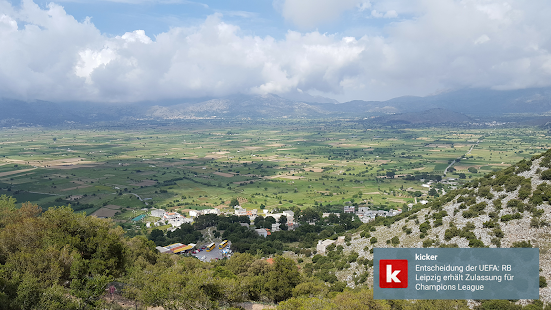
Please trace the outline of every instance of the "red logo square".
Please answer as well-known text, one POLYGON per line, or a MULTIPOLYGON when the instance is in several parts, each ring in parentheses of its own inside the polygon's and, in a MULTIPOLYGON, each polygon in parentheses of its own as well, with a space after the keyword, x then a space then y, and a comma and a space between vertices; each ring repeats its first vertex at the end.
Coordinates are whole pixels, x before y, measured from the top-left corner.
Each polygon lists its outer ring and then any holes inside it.
POLYGON ((408 288, 408 260, 379 260, 379 284, 380 288, 408 288))

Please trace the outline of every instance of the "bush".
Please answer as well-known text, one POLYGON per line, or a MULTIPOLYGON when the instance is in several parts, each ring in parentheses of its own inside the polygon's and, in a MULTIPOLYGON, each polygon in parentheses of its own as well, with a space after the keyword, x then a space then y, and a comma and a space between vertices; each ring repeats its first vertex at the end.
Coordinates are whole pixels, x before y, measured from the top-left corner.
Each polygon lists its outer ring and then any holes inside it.
POLYGON ((541 174, 541 178, 544 180, 551 180, 551 169, 550 169, 543 171, 541 174))
POLYGON ((503 238, 504 236, 504 235, 503 231, 499 228, 494 228, 496 229, 492 229, 494 230, 492 231, 494 235, 498 238, 503 238))
POLYGON ((496 226, 496 222, 494 221, 488 221, 483 223, 483 228, 494 228, 496 226))
POLYGON ((529 241, 520 241, 518 242, 514 242, 511 247, 512 248, 532 248, 531 242, 529 241))
POLYGON ((469 240, 469 247, 474 248, 481 248, 486 247, 482 241, 478 239, 473 239, 469 240))
POLYGON ((423 223, 419 226, 419 230, 423 233, 426 233, 431 227, 429 222, 427 221, 423 223))
POLYGON ((542 276, 540 276, 539 279, 539 286, 540 288, 544 288, 548 286, 547 285, 546 278, 542 276))
POLYGON ((370 243, 373 244, 377 243, 377 238, 376 237, 372 237, 370 240, 370 243))
POLYGON ((426 239, 428 240, 423 241, 423 246, 424 248, 428 248, 428 247, 432 246, 435 241, 431 239, 426 239))
POLYGON ((515 208, 519 211, 517 212, 523 212, 525 208, 525 206, 523 202, 519 200, 516 199, 512 199, 507 202, 507 207, 511 208, 515 208))
POLYGON ((451 240, 454 237, 459 236, 461 231, 455 227, 449 227, 445 232, 444 239, 447 241, 451 240))

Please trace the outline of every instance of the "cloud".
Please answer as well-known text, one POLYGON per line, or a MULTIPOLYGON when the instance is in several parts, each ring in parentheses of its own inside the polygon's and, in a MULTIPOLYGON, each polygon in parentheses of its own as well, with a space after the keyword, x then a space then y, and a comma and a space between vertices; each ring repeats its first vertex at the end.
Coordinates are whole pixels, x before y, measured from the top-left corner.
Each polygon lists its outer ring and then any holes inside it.
POLYGON ((141 30, 135 30, 113 37, 102 34, 89 19, 79 22, 56 4, 41 8, 29 0, 23 1, 21 7, 14 8, 5 0, 0 1, 0 96, 22 99, 112 101, 133 101, 228 95, 237 93, 278 94, 293 93, 299 89, 310 94, 325 95, 342 100, 361 99, 374 100, 406 95, 424 95, 438 90, 462 87, 480 87, 502 89, 551 86, 551 26, 547 21, 551 11, 545 1, 510 1, 506 7, 499 1, 483 0, 425 0, 412 7, 410 1, 387 3, 371 1, 363 13, 395 11, 399 17, 382 30, 385 36, 367 35, 358 37, 312 32, 288 31, 282 39, 247 35, 238 26, 225 22, 221 14, 213 14, 194 27, 175 27, 154 37, 141 30), (410 19, 402 17, 413 12, 414 16, 410 19))
POLYGON ((89 3, 102 1, 105 2, 113 2, 129 4, 149 4, 153 3, 164 4, 188 4, 201 6, 207 9, 210 7, 206 4, 201 2, 196 1, 182 0, 57 0, 57 2, 68 2, 89 3))
POLYGON ((343 12, 357 7, 361 10, 367 5, 365 1, 355 0, 279 0, 273 3, 278 8, 279 8, 284 18, 303 29, 309 29, 314 28, 320 24, 338 19, 343 12))

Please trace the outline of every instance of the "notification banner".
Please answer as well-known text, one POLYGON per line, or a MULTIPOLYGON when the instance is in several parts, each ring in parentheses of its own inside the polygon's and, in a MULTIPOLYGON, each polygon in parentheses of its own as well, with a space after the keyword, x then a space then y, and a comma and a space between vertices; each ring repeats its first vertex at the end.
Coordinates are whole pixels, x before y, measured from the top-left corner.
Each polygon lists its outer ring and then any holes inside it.
POLYGON ((374 299, 539 299, 539 249, 532 248, 374 248, 374 299))

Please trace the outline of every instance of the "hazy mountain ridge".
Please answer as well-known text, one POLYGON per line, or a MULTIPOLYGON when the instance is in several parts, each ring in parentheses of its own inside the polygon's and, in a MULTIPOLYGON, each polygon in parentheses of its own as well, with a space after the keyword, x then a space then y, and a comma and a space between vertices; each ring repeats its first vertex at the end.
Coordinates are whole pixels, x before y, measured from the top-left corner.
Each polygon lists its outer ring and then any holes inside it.
POLYGON ((50 125, 68 122, 85 123, 139 119, 143 120, 221 118, 269 119, 274 118, 361 118, 393 114, 404 114, 399 116, 377 118, 370 121, 386 123, 399 122, 404 119, 410 123, 446 123, 449 118, 451 123, 470 121, 465 115, 473 116, 502 115, 506 113, 530 113, 537 114, 551 111, 551 88, 538 88, 521 90, 501 91, 482 89, 465 89, 446 92, 424 97, 406 96, 384 101, 368 101, 356 100, 343 103, 336 103, 327 98, 302 96, 309 102, 287 99, 277 95, 234 95, 221 98, 211 98, 176 100, 169 100, 160 102, 112 103, 68 102, 60 103, 41 101, 28 102, 11 99, 0 99, 0 124, 7 125, 29 124, 50 125), (433 115, 434 117, 421 119, 421 115, 433 115), (437 114, 434 109, 439 109, 437 114), (461 116, 456 113, 466 114, 461 116))

